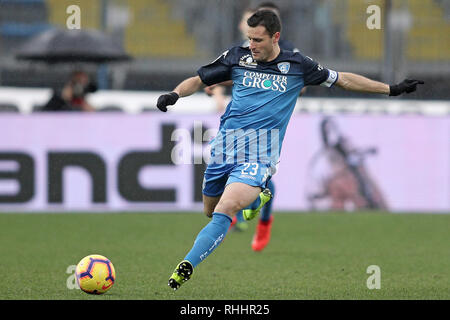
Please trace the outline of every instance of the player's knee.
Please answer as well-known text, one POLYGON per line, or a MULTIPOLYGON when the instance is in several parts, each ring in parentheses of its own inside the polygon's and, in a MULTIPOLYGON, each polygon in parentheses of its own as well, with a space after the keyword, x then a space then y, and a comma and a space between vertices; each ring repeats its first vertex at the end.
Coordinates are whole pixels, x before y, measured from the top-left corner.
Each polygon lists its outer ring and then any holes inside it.
POLYGON ((233 199, 222 199, 217 205, 215 209, 216 212, 219 212, 230 215, 234 215, 238 212, 243 208, 245 207, 241 200, 233 199))

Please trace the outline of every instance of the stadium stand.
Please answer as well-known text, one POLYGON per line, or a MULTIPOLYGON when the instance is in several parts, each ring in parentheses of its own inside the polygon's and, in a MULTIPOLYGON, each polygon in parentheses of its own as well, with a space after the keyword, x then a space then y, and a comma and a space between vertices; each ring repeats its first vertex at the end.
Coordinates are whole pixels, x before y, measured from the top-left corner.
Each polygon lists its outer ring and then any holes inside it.
POLYGON ((187 32, 185 24, 183 20, 175 19, 170 18, 171 10, 169 5, 163 1, 157 0, 135 0, 130 8, 132 18, 125 31, 125 40, 124 38, 125 47, 129 53, 136 57, 162 57, 166 58, 193 57, 196 53, 196 44, 194 38, 187 32))
POLYGON ((0 46, 3 54, 11 53, 12 49, 22 45, 25 42, 31 37, 50 28, 48 21, 48 13, 46 4, 44 0, 2 0, 0 3, 0 46))
POLYGON ((69 5, 78 5, 82 13, 81 20, 81 27, 84 28, 101 29, 101 0, 75 0, 71 1, 51 0, 47 0, 49 15, 49 23, 62 27, 66 27, 66 21, 68 16, 66 10, 69 5))
MULTIPOLYGON (((122 65, 108 64, 107 86, 101 86, 117 90, 148 91, 164 91, 173 89, 180 81, 189 76, 200 66, 211 61, 228 46, 240 41, 236 25, 243 9, 249 2, 237 0, 222 2, 206 0, 50 0, 0 0, 0 87, 59 88, 71 71, 67 66, 48 66, 42 63, 33 63, 18 61, 14 58, 14 50, 31 37, 53 26, 65 27, 68 15, 67 10, 68 5, 78 5, 81 9, 81 27, 103 30, 113 35, 124 44, 128 53, 134 57, 134 61, 122 65)), ((366 24, 368 4, 379 5, 383 11, 384 0, 363 1, 359 0, 301 0, 278 0, 282 10, 284 30, 288 30, 288 39, 295 43, 302 53, 310 56, 325 65, 341 71, 360 72, 376 80, 383 80, 382 65, 384 59, 384 23, 381 30, 368 30, 366 24), (302 28, 298 27, 302 20, 302 28)), ((394 53, 404 65, 405 71, 411 78, 419 76, 434 90, 427 90, 419 96, 409 96, 415 99, 448 99, 450 95, 448 88, 450 53, 450 0, 392 0, 394 10, 402 3, 411 15, 411 28, 405 36, 405 45, 394 53)), ((325 91, 328 97, 344 97, 367 98, 364 94, 351 93, 336 89, 325 91)), ((306 97, 323 97, 324 91, 320 88, 309 88, 306 97)), ((97 74, 97 66, 89 66, 90 73, 97 74)))
POLYGON ((450 11, 449 1, 417 0, 409 0, 408 2, 412 17, 421 15, 427 17, 426 23, 414 23, 413 27, 410 31, 408 37, 408 44, 407 55, 410 60, 446 60, 450 55, 450 22, 449 18, 446 14, 445 8, 450 11), (446 7, 443 6, 446 2, 446 7))
MULTIPOLYGON (((382 58, 384 49, 383 38, 383 31, 374 29, 369 32, 366 26, 367 17, 359 13, 366 12, 367 4, 365 1, 355 0, 348 0, 348 17, 349 17, 346 31, 348 39, 352 47, 355 58, 365 60, 378 60, 382 58)), ((377 0, 370 3, 372 4, 380 6, 383 13, 384 1, 377 0)))
MULTIPOLYGON (((450 22, 448 14, 450 11, 450 6, 448 2, 436 0, 409 0, 407 3, 412 19, 412 25, 407 36, 407 57, 413 61, 422 60, 428 61, 439 60, 446 60, 450 55, 450 22), (425 16, 427 21, 423 20, 425 16)), ((348 0, 348 16, 351 17, 348 21, 347 35, 352 47, 355 58, 365 60, 377 60, 382 59, 384 50, 383 33, 383 29, 367 31, 365 27, 366 23, 366 17, 357 13, 365 12, 367 6, 367 2, 356 0, 348 0)), ((370 3, 381 7, 381 12, 384 12, 384 1, 378 0, 370 3)), ((398 5, 399 3, 393 2, 398 5)))

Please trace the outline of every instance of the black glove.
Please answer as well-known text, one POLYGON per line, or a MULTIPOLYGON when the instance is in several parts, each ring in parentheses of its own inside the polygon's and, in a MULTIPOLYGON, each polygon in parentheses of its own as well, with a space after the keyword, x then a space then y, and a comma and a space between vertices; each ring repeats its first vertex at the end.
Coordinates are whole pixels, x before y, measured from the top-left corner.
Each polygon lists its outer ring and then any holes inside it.
POLYGON ((418 80, 405 79, 404 81, 398 84, 394 85, 390 85, 390 92, 389 96, 397 96, 405 92, 410 93, 416 91, 416 88, 418 84, 424 84, 424 81, 418 80))
POLYGON ((157 104, 157 108, 163 112, 167 112, 167 106, 170 105, 174 105, 179 98, 179 96, 178 94, 174 92, 169 92, 171 93, 161 95, 158 99, 157 104))

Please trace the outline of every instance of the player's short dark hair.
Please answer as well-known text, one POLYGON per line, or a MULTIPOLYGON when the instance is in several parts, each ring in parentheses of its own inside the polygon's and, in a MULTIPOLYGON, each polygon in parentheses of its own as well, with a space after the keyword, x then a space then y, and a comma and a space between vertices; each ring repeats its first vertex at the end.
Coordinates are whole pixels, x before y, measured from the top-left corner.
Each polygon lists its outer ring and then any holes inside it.
POLYGON ((276 32, 281 32, 281 22, 279 18, 273 11, 269 10, 259 10, 253 14, 247 21, 248 26, 254 28, 258 26, 264 26, 271 38, 276 32))

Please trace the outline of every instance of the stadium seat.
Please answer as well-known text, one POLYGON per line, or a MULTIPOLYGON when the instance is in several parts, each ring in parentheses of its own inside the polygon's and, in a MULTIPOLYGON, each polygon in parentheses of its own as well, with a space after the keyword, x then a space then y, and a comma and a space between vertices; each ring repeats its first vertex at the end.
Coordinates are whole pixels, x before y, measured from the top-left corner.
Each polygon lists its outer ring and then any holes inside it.
POLYGON ((171 18, 171 9, 169 4, 161 0, 133 0, 133 6, 130 6, 130 16, 133 17, 125 31, 125 45, 127 52, 136 57, 194 57, 196 54, 196 44, 194 39, 188 32, 184 21, 171 18))
POLYGON ((50 28, 48 21, 48 14, 46 4, 44 0, 0 0, 0 46, 3 54, 11 52, 13 48, 18 48, 31 37, 50 28))
POLYGON ((80 7, 82 14, 81 24, 81 28, 97 29, 101 28, 101 0, 77 0, 72 3, 67 1, 55 0, 47 0, 49 16, 49 22, 54 25, 66 28, 66 21, 68 16, 66 12, 67 7, 72 4, 78 5, 80 7))
POLYGON ((427 60, 425 61, 447 60, 450 55, 450 21, 446 17, 446 8, 437 1, 431 0, 410 0, 408 2, 411 13, 414 17, 426 16, 431 18, 425 23, 414 23, 408 35, 407 57, 412 60, 427 60))
MULTIPOLYGON (((368 30, 366 24, 367 15, 360 13, 365 13, 368 5, 365 1, 355 0, 348 0, 347 18, 349 17, 347 25, 347 37, 351 45, 354 57, 357 59, 366 60, 379 60, 382 58, 384 49, 383 34, 383 30, 368 30)), ((380 6, 382 13, 384 6, 384 1, 378 0, 371 2, 371 4, 380 6)))
MULTIPOLYGON (((412 17, 413 24, 407 35, 406 44, 407 57, 411 60, 433 61, 438 60, 447 60, 450 55, 450 20, 446 19, 446 8, 441 2, 434 0, 410 0, 407 2, 409 11, 412 17), (421 17, 430 17, 425 21, 421 17)), ((352 18, 348 19, 347 36, 351 45, 355 58, 363 60, 379 60, 383 58, 384 46, 384 28, 377 30, 368 30, 366 26, 367 15, 361 15, 361 12, 366 12, 368 4, 364 1, 356 0, 348 0, 347 16, 352 18)), ((384 12, 384 1, 377 0, 370 3, 381 7, 381 12, 384 12)), ((400 3, 393 2, 394 9, 400 3)))

